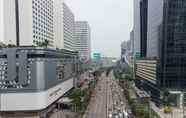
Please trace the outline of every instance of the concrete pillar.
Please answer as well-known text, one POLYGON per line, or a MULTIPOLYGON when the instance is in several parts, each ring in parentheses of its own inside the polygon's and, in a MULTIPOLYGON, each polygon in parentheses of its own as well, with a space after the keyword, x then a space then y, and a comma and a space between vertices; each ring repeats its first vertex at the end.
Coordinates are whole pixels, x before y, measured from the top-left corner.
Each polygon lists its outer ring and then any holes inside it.
POLYGON ((179 106, 179 108, 183 109, 181 108, 183 108, 184 100, 184 93, 180 93, 179 106))

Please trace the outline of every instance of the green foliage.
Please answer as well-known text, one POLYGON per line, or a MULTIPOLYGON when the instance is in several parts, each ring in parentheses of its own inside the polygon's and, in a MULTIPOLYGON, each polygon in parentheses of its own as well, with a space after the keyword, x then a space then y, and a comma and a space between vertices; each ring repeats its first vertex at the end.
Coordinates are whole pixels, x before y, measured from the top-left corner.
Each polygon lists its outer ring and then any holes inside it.
POLYGON ((109 67, 106 71, 106 76, 108 77, 110 73, 113 68, 112 66, 110 69, 109 67))
POLYGON ((48 47, 49 43, 49 41, 47 40, 44 41, 44 46, 47 47, 48 47))
POLYGON ((130 76, 132 75, 126 75, 125 78, 126 80, 131 81, 134 79, 130 76))
POLYGON ((75 112, 80 113, 82 115, 84 114, 90 101, 92 93, 93 93, 95 86, 91 86, 93 87, 90 87, 87 89, 82 90, 78 88, 73 90, 69 96, 69 98, 73 101, 71 102, 74 107, 75 112))
POLYGON ((13 44, 9 44, 7 45, 1 42, 0 43, 0 48, 12 48, 17 46, 13 44))
POLYGON ((44 40, 44 42, 42 42, 36 41, 36 45, 39 47, 42 47, 47 48, 49 45, 49 41, 48 40, 44 40))
POLYGON ((70 95, 69 98, 72 99, 72 103, 77 106, 80 107, 81 103, 81 99, 83 95, 83 91, 82 93, 81 89, 74 89, 70 95))
POLYGON ((163 97, 165 105, 167 105, 168 107, 169 103, 169 100, 170 94, 168 90, 166 90, 168 89, 164 90, 163 97))
POLYGON ((160 118, 155 111, 154 111, 150 108, 148 107, 150 107, 148 103, 146 104, 142 104, 138 102, 133 99, 131 99, 130 92, 130 90, 129 89, 125 89, 124 91, 126 96, 126 100, 127 99, 130 106, 133 114, 138 118, 160 118))
POLYGON ((113 73, 115 78, 118 79, 122 78, 121 77, 121 75, 118 69, 114 69, 113 73))
POLYGON ((0 48, 12 48, 17 46, 13 44, 9 44, 7 45, 1 42, 0 43, 0 48))
POLYGON ((168 90, 165 90, 164 92, 164 96, 168 97, 170 94, 168 90))
POLYGON ((0 48, 6 48, 7 46, 7 45, 1 42, 0 43, 0 48))
POLYGON ((171 113, 172 113, 172 108, 170 106, 166 106, 164 109, 164 113, 168 113, 166 114, 171 113))
POLYGON ((154 112, 151 108, 150 109, 148 104, 142 104, 134 102, 132 102, 131 107, 132 111, 135 115, 136 116, 138 117, 136 118, 161 118, 156 114, 158 113, 154 112))
POLYGON ((101 76, 102 72, 101 70, 97 70, 99 71, 96 71, 92 74, 96 77, 97 77, 101 76))
POLYGON ((17 46, 13 44, 8 44, 7 47, 12 48, 17 46))

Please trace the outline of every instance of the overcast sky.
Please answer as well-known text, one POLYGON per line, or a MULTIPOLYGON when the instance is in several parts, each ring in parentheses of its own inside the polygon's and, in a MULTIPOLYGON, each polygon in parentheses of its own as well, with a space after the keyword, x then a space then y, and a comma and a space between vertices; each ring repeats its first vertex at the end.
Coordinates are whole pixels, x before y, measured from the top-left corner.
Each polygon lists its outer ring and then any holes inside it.
POLYGON ((131 30, 133 26, 133 0, 65 0, 65 2, 70 8, 74 14, 76 20, 84 20, 88 21, 91 27, 91 31, 92 51, 95 52, 101 52, 103 55, 111 57, 119 57, 120 55, 120 46, 121 42, 125 40, 129 40, 130 35, 129 35, 131 30))

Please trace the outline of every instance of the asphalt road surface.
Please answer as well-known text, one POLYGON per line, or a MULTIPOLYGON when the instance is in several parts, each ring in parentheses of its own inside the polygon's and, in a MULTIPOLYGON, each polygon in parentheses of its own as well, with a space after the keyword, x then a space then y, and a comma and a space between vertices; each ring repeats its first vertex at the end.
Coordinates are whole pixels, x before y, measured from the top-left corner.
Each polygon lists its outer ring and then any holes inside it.
POLYGON ((107 89, 106 85, 107 86, 106 82, 107 78, 106 80, 104 73, 100 78, 98 83, 93 94, 93 97, 92 95, 91 101, 88 107, 87 114, 85 117, 86 118, 106 118, 107 116, 107 99, 106 101, 107 97, 107 89))
MULTIPOLYGON (((89 105, 87 109, 86 114, 84 117, 85 118, 110 118, 109 115, 115 113, 119 114, 120 111, 121 113, 126 110, 127 106, 127 104, 123 94, 122 90, 119 86, 114 78, 112 71, 108 77, 107 77, 104 72, 101 77, 99 79, 98 84, 97 84, 94 92, 89 105)), ((121 117, 118 118, 127 118, 123 116, 121 117)))

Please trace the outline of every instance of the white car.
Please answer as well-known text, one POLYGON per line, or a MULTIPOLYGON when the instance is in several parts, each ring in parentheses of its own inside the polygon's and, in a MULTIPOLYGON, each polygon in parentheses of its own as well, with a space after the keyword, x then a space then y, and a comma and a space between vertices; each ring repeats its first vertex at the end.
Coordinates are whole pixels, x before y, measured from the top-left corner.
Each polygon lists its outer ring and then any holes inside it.
POLYGON ((109 114, 109 118, 112 118, 112 114, 109 114))
POLYGON ((128 118, 129 115, 128 114, 125 110, 123 110, 124 118, 128 118))

